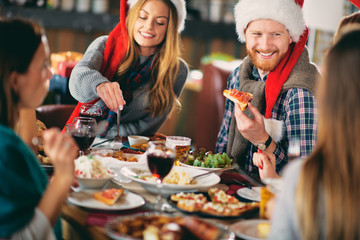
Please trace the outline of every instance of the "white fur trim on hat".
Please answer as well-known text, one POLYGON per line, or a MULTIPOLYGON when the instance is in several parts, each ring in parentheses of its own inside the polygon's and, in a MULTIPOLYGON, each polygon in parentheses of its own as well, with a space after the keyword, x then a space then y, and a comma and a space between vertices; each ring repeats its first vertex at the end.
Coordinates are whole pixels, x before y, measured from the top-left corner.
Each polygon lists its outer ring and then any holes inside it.
POLYGON ((294 42, 297 42, 302 34, 305 28, 305 23, 301 6, 295 3, 295 0, 240 0, 236 5, 234 11, 235 20, 238 37, 241 42, 245 42, 245 35, 244 31, 247 27, 250 22, 254 20, 261 19, 270 19, 278 22, 284 25, 287 29, 294 42))
MULTIPOLYGON (((173 3, 177 10, 178 18, 178 31, 179 33, 184 30, 185 24, 186 15, 187 13, 186 8, 186 4, 185 0, 169 0, 173 3)), ((139 1, 137 0, 129 0, 126 2, 128 2, 130 9, 139 1)))
POLYGON ((264 117, 264 123, 266 132, 269 134, 276 143, 280 142, 283 137, 284 133, 284 122, 280 120, 274 119, 265 119, 264 117))

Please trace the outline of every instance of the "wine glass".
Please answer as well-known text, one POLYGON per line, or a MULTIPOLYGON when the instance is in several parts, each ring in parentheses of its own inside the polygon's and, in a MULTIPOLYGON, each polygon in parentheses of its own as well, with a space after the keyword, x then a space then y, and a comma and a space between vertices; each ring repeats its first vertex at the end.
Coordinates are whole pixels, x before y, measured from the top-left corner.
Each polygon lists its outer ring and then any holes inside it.
POLYGON ((93 118, 98 122, 100 121, 102 117, 102 113, 103 113, 100 107, 100 106, 93 104, 83 104, 80 108, 79 112, 79 116, 82 117, 89 117, 93 118))
POLYGON ((157 197, 155 204, 155 210, 160 211, 164 210, 167 206, 163 203, 163 199, 161 193, 162 182, 164 178, 168 175, 171 170, 173 166, 176 155, 176 151, 174 147, 170 146, 167 146, 165 141, 150 141, 146 153, 149 170, 156 179, 156 184, 158 192, 157 197))
POLYGON ((79 148, 79 156, 83 156, 85 151, 90 147, 94 140, 96 135, 95 132, 97 123, 96 122, 94 118, 86 117, 76 117, 70 126, 69 131, 72 136, 76 142, 79 148))

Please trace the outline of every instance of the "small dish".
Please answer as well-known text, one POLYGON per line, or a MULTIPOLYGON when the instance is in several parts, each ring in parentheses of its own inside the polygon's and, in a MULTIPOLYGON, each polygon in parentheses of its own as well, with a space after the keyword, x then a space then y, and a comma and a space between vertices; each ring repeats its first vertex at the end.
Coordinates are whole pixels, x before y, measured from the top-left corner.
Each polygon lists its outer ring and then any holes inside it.
POLYGON ((131 146, 139 144, 144 144, 148 142, 149 140, 149 138, 144 136, 135 135, 131 135, 129 136, 128 137, 129 145, 131 146))
POLYGON ((242 239, 251 240, 262 240, 267 238, 266 236, 262 236, 258 229, 258 225, 261 223, 269 223, 269 221, 268 220, 260 219, 251 219, 247 220, 243 220, 233 224, 230 226, 230 230, 234 232, 236 236, 242 239))

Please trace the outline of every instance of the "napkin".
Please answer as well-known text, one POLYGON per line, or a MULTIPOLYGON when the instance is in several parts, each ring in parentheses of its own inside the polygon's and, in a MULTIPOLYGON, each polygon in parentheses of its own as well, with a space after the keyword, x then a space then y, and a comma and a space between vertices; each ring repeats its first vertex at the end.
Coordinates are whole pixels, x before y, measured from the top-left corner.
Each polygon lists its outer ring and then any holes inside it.
POLYGON ((222 173, 220 177, 221 179, 221 183, 225 184, 229 186, 229 188, 226 193, 230 195, 235 195, 238 189, 242 188, 244 187, 240 185, 235 183, 234 180, 234 179, 238 181, 239 182, 247 182, 246 178, 240 174, 232 172, 224 172, 226 173, 222 173))

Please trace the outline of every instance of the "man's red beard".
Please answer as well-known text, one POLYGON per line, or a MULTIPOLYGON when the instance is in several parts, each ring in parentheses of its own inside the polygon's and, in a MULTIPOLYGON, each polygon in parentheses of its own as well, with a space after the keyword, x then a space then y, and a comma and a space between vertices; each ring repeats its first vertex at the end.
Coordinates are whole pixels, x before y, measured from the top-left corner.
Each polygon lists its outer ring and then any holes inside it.
MULTIPOLYGON (((261 70, 267 72, 273 71, 278 65, 282 59, 283 59, 286 54, 286 52, 283 54, 271 59, 267 60, 266 60, 259 58, 258 53, 259 52, 265 53, 274 52, 272 51, 266 51, 255 49, 250 50, 246 49, 247 53, 249 56, 252 62, 256 68, 261 70)), ((277 52, 274 54, 278 53, 278 51, 274 51, 277 52)))

